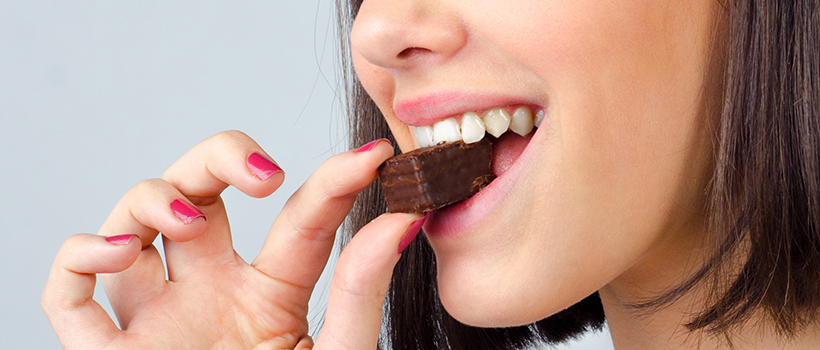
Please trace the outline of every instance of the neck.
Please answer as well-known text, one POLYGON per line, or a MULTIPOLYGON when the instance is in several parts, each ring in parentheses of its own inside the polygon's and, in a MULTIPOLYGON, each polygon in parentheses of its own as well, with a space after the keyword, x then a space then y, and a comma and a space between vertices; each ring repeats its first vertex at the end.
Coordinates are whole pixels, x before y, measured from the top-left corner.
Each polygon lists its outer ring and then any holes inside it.
POLYGON ((820 326, 814 324, 802 330, 792 338, 787 338, 775 332, 770 322, 761 315, 757 315, 740 327, 731 331, 725 336, 708 334, 701 330, 689 331, 684 325, 697 309, 691 299, 685 297, 676 302, 650 313, 644 310, 634 308, 630 303, 623 300, 614 292, 607 287, 599 291, 604 307, 610 332, 616 349, 653 349, 657 350, 672 349, 803 349, 820 349, 820 326))
POLYGON ((672 239, 666 241, 616 279, 599 290, 610 332, 616 349, 787 349, 820 349, 820 324, 815 323, 801 330, 793 337, 786 337, 778 333, 764 314, 759 312, 746 322, 722 335, 714 335, 701 330, 690 331, 685 325, 696 315, 705 308, 705 287, 698 285, 675 301, 653 309, 635 308, 637 304, 644 302, 684 282, 681 276, 690 276, 698 267, 696 261, 703 261, 703 250, 699 249, 702 242, 698 235, 671 235, 672 239))

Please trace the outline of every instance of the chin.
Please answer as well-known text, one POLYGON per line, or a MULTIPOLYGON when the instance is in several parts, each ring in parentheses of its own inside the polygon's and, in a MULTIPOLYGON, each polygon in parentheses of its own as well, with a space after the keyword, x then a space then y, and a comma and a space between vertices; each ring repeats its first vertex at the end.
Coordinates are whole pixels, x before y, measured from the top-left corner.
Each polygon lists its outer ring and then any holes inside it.
POLYGON ((529 293, 519 289, 523 286, 515 286, 488 278, 475 279, 468 277, 461 277, 453 276, 439 266, 438 275, 438 289, 442 305, 449 315, 458 321, 469 326, 485 328, 502 328, 526 325, 541 320, 566 307, 557 307, 552 311, 548 305, 539 305, 541 300, 530 289, 529 293))

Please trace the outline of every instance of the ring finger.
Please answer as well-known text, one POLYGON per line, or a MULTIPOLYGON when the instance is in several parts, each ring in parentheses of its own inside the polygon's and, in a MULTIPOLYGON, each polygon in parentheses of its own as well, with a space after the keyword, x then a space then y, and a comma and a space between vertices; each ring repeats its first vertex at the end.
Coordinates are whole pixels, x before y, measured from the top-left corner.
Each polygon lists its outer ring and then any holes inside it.
POLYGON ((125 234, 137 234, 142 242, 143 250, 134 265, 119 274, 103 275, 102 281, 112 306, 122 326, 125 327, 132 316, 133 310, 141 303, 161 291, 166 282, 164 267, 156 248, 151 244, 159 232, 175 240, 186 241, 201 234, 207 227, 206 221, 199 210, 194 206, 171 184, 158 178, 141 182, 126 193, 103 224, 98 234, 105 236, 115 236, 125 234))

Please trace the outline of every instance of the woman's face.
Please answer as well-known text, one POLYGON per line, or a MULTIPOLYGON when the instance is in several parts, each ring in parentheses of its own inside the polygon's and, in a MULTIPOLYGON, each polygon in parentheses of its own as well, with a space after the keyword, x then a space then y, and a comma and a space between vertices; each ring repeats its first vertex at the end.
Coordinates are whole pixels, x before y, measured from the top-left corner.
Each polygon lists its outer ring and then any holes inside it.
POLYGON ((418 148, 413 127, 431 126, 444 119, 501 107, 511 113, 518 107, 526 107, 534 114, 544 110, 543 122, 524 138, 508 130, 495 144, 493 169, 499 177, 471 200, 430 213, 424 229, 437 257, 439 289, 444 307, 457 319, 469 325, 495 327, 528 324, 557 312, 604 287, 625 293, 631 288, 661 290, 669 285, 652 285, 653 280, 689 257, 687 248, 701 234, 704 188, 710 164, 707 121, 703 114, 701 97, 714 23, 714 0, 598 0, 436 1, 364 0, 352 30, 353 61, 361 82, 385 116, 403 152, 418 148))

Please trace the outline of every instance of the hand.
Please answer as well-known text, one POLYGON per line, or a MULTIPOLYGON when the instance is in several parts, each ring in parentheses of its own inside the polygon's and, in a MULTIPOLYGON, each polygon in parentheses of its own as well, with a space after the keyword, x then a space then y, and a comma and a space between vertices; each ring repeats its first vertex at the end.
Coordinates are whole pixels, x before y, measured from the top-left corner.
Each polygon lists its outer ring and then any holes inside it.
POLYGON ((220 193, 230 184, 252 197, 265 197, 277 189, 284 179, 283 171, 255 177, 246 161, 252 153, 270 159, 253 140, 239 132, 224 132, 201 142, 170 166, 159 179, 143 181, 128 192, 115 207, 97 235, 72 235, 60 248, 42 297, 42 306, 64 348, 70 349, 217 349, 373 349, 377 346, 384 297, 393 268, 400 255, 399 246, 406 232, 418 231, 419 214, 384 214, 358 232, 340 256, 331 285, 325 324, 315 346, 308 333, 307 313, 309 297, 329 257, 337 229, 350 210, 357 194, 376 179, 378 165, 393 153, 389 142, 382 141, 366 152, 349 151, 330 158, 291 197, 273 223, 259 255, 249 265, 233 251, 227 217, 220 193), (104 273, 103 282, 121 330, 93 298, 96 273, 104 273), (162 232, 168 275, 157 250, 152 244, 158 232, 162 232))

